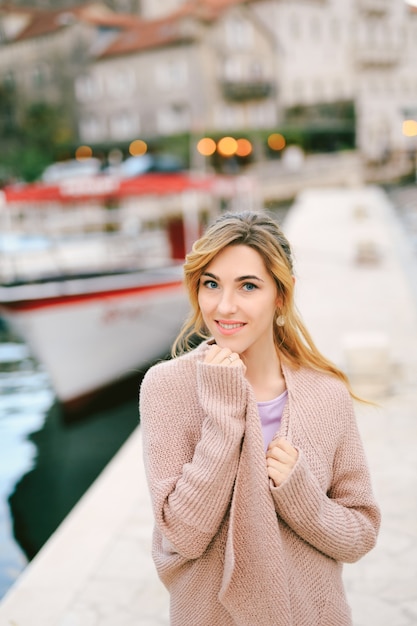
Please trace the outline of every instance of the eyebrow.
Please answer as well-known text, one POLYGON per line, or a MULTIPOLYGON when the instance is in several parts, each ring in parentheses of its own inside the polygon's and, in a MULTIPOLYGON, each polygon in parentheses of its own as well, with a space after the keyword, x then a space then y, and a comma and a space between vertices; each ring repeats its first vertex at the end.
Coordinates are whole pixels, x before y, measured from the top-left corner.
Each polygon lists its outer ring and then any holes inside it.
MULTIPOLYGON (((247 280, 255 280, 260 282, 264 282, 262 279, 255 275, 244 275, 234 279, 236 283, 237 282, 241 282, 247 280)), ((207 276, 219 282, 220 278, 214 274, 210 272, 203 272, 202 276, 207 276)))

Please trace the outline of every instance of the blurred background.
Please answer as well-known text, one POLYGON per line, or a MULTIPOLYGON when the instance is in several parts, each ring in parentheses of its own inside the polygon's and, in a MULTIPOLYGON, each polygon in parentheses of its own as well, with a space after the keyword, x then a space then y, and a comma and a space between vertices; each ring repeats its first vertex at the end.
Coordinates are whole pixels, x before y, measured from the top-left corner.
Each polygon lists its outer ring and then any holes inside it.
MULTIPOLYGON (((137 398, 140 379, 149 364, 167 354, 188 307, 181 283, 181 260, 210 218, 227 209, 264 208, 283 221, 298 193, 307 187, 379 185, 388 193, 417 250, 417 3, 394 0, 125 0, 90 2, 57 0, 0 1, 0 599, 138 424, 137 398)), ((361 253, 369 259, 374 250, 364 247, 361 253)))

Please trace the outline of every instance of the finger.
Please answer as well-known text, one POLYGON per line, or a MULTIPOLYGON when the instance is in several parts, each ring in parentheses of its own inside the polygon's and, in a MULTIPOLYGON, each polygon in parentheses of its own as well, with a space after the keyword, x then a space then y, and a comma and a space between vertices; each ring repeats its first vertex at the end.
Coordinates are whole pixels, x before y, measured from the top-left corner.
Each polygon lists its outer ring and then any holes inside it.
POLYGON ((290 474, 296 464, 298 457, 298 453, 295 449, 296 456, 290 456, 284 451, 276 447, 268 451, 267 452, 267 465, 273 467, 282 473, 286 476, 290 474))
POLYGON ((215 363, 223 365, 229 365, 232 363, 233 359, 231 351, 229 348, 222 348, 216 356, 214 360, 215 363))
POLYGON ((266 454, 267 458, 270 458, 284 464, 290 463, 292 461, 292 457, 286 452, 279 447, 278 446, 274 446, 274 447, 268 449, 266 454))
POLYGON ((211 363, 217 359, 219 354, 223 349, 218 346, 217 344, 212 344, 209 348, 206 353, 205 358, 205 362, 210 363, 211 363))
POLYGON ((208 350, 204 362, 217 365, 225 365, 230 366, 234 361, 239 359, 239 355, 236 353, 232 353, 229 348, 222 348, 217 345, 215 345, 208 350))
POLYGON ((278 471, 283 472, 285 471, 285 464, 282 463, 271 457, 267 457, 267 467, 270 468, 274 468, 278 471))
POLYGON ((267 468, 268 477, 273 480, 275 486, 280 486, 285 480, 286 479, 286 475, 285 475, 276 468, 271 466, 267 468))
POLYGON ((278 447, 284 449, 285 449, 286 440, 282 437, 277 437, 270 442, 269 447, 278 447))
POLYGON ((281 437, 280 444, 281 448, 288 454, 291 456, 292 456, 297 453, 297 451, 286 439, 282 438, 281 437))
POLYGON ((224 364, 230 366, 236 366, 241 361, 240 358, 239 354, 235 352, 231 352, 228 354, 226 354, 223 360, 222 364, 224 364))
POLYGON ((287 454, 292 458, 298 458, 298 453, 297 449, 292 446, 286 439, 281 437, 276 439, 275 439, 269 444, 268 449, 276 448, 281 450, 287 454))

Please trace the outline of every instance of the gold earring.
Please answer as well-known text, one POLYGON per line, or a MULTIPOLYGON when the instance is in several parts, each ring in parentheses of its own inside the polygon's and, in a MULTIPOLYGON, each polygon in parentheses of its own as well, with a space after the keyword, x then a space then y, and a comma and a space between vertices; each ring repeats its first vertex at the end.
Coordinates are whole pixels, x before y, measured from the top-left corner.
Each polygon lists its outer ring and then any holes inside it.
POLYGON ((278 315, 276 322, 277 326, 282 327, 285 325, 285 319, 284 315, 278 315))

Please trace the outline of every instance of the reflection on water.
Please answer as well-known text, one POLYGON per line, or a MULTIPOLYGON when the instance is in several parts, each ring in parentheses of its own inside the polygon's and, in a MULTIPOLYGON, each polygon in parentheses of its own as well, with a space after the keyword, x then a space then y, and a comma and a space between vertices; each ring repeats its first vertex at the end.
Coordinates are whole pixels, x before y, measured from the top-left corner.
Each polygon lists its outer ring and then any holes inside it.
POLYGON ((10 342, 0 344, 0 593, 1 598, 31 558, 35 555, 125 441, 138 423, 137 393, 139 376, 112 408, 96 411, 71 424, 65 422, 60 407, 56 402, 47 375, 28 355, 25 345, 10 342))
POLYGON ((2 597, 10 585, 27 564, 27 558, 13 536, 12 525, 8 503, 8 498, 13 491, 15 484, 21 476, 32 468, 36 457, 36 446, 26 438, 30 433, 42 427, 46 412, 53 402, 53 395, 47 375, 29 358, 26 346, 16 343, 0 343, 0 597, 2 597))

